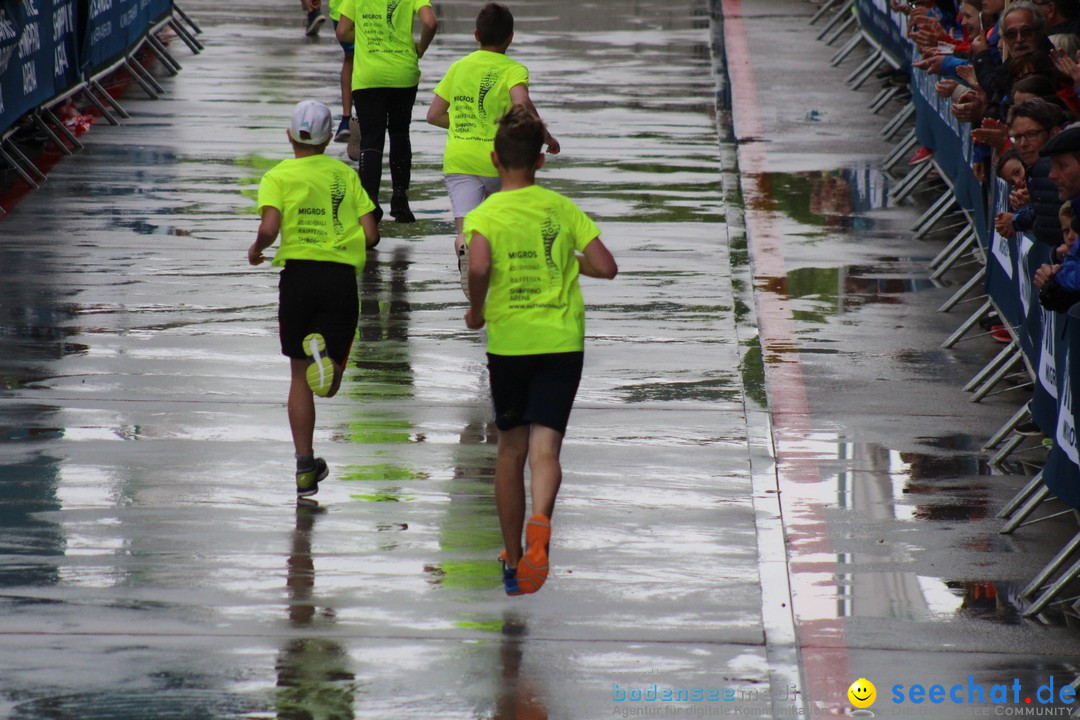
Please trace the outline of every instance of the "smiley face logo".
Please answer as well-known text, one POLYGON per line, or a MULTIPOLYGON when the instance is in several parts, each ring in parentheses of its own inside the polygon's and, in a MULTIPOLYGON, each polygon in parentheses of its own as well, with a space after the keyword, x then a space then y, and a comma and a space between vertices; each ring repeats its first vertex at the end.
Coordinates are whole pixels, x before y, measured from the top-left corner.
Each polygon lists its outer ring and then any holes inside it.
POLYGON ((876 699, 876 688, 872 683, 864 678, 861 678, 851 684, 848 690, 848 697, 850 702, 857 708, 867 708, 873 705, 876 699))

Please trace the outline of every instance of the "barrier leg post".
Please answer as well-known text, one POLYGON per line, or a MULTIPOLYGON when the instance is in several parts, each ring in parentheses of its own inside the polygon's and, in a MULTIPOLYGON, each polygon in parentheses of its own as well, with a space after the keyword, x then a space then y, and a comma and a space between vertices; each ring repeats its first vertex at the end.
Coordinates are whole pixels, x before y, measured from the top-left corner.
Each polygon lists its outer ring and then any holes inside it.
POLYGON ((957 202, 955 194, 951 189, 947 189, 939 198, 913 225, 911 229, 914 234, 912 239, 920 239, 942 219, 957 202))
MULTIPOLYGON (((3 149, 3 145, 8 141, 4 141, 0 146, 0 158, 17 172, 24 181, 34 189, 40 188, 40 184, 34 180, 22 165, 3 149)), ((40 175, 40 172, 31 164, 35 171, 44 182, 44 177, 40 175)), ((12 149, 18 151, 12 144, 12 149)))
POLYGON ((104 89, 97 80, 91 79, 88 84, 94 92, 98 93, 104 101, 109 104, 120 117, 125 119, 130 118, 130 114, 104 89))
POLYGON ((850 9, 855 0, 848 0, 840 10, 836 12, 832 18, 826 24, 816 37, 817 40, 821 40, 836 28, 836 26, 845 20, 845 17, 850 17, 850 9))
MULTIPOLYGON (((894 116, 882 129, 881 133, 885 140, 891 140, 900 130, 904 125, 915 113, 915 106, 910 102, 894 116)), ((914 130, 910 130, 910 136, 914 139, 914 130)))
POLYGON ((1080 574, 1080 559, 1067 570, 1041 595, 1036 599, 1032 605, 1023 611, 1024 617, 1030 617, 1039 613, 1073 580, 1080 574))
POLYGON ((938 312, 949 312, 972 290, 984 281, 986 274, 985 266, 980 268, 977 272, 938 309, 938 312))
POLYGON ((1068 559, 1080 546, 1080 533, 1077 533, 1029 583, 1021 592, 1019 596, 1025 599, 1035 594, 1065 563, 1068 559))
POLYGON ((1034 512, 1047 498, 1050 493, 1050 489, 1044 483, 1013 515, 1003 527, 999 530, 999 534, 1010 534, 1022 524, 1024 520, 1034 512))
POLYGON ((1042 471, 1039 471, 995 516, 999 519, 1009 519, 1018 508, 1030 499, 1030 498, 1043 484, 1042 471))
POLYGON ((996 372, 980 387, 975 391, 970 401, 973 403, 978 403, 1010 372, 1022 361, 1022 353, 1017 352, 996 372))
POLYGON ((186 12, 184 12, 180 6, 174 3, 173 8, 174 13, 180 17, 185 23, 191 27, 194 33, 198 34, 202 34, 202 30, 186 12))
POLYGON ((183 67, 169 53, 159 39, 152 34, 148 34, 146 38, 147 44, 150 49, 159 59, 170 75, 176 76, 183 67))
POLYGON ((863 43, 865 39, 861 32, 852 37, 849 41, 842 46, 840 50, 835 53, 830 62, 833 67, 839 66, 859 45, 863 43))
POLYGON ((170 19, 168 24, 180 38, 189 48, 195 54, 199 54, 204 48, 200 41, 178 22, 174 19, 170 19))
POLYGON ((811 19, 808 24, 812 26, 822 17, 831 10, 838 4, 845 0, 830 0, 821 6, 811 19))
POLYGON ((952 348, 971 328, 975 326, 980 318, 992 308, 991 302, 987 300, 942 343, 942 347, 946 349, 952 348))
POLYGON ((900 203, 910 195, 922 180, 924 180, 933 168, 932 162, 925 162, 914 170, 906 175, 898 186, 894 187, 888 198, 894 203, 900 203))
MULTIPOLYGON (((999 369, 1003 363, 1017 351, 1017 347, 1015 343, 1009 343, 998 353, 974 376, 962 387, 965 392, 969 392, 980 385, 991 375, 999 369)), ((1026 411, 1026 404, 1022 409, 1015 414, 1010 420, 1017 419, 1015 424, 1019 424, 1019 420, 1026 411)), ((984 449, 990 449, 994 446, 984 446, 984 449)), ((1011 431, 1011 426, 1007 431, 1011 431)))
POLYGON ((45 115, 48 120, 55 124, 58 131, 65 136, 67 140, 73 144, 75 148, 80 150, 85 147, 76 137, 49 108, 41 108, 40 113, 45 115))

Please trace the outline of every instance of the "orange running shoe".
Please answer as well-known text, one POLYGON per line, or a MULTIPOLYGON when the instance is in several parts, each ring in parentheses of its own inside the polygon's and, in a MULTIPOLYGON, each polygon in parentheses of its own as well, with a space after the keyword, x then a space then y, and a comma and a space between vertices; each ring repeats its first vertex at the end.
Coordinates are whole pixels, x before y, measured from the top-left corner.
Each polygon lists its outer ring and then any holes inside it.
POLYGON ((551 533, 550 520, 545 516, 537 513, 532 516, 527 523, 525 532, 526 544, 526 550, 517 568, 516 577, 519 588, 525 593, 533 593, 538 591, 546 581, 549 571, 548 553, 551 533))

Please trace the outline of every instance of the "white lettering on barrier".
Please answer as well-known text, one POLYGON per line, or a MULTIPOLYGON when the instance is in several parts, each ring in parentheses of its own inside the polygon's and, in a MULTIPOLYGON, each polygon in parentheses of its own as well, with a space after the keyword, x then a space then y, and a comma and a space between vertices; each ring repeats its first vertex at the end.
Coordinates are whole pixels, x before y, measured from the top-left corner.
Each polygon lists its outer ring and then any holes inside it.
POLYGON ((112 7, 112 0, 91 0, 89 16, 90 21, 94 19, 102 13, 110 11, 112 7))
POLYGON ((1039 364, 1039 380, 1046 391, 1054 398, 1058 399, 1058 381, 1056 373, 1055 354, 1056 320, 1054 313, 1043 308, 1042 313, 1043 319, 1042 340, 1039 364))
POLYGON ((995 231, 993 234, 993 254, 1011 281, 1014 277, 1014 265, 1008 239, 995 231))
POLYGON ((53 26, 53 43, 59 42, 66 35, 74 31, 75 26, 74 17, 74 6, 70 2, 58 8, 54 11, 53 26))
POLYGON ((15 44, 6 48, 0 49, 0 75, 5 74, 11 59, 14 55, 16 48, 15 44))
MULTIPOLYGON (((1055 440, 1073 464, 1080 465, 1080 452, 1078 452, 1075 422, 1072 409, 1071 381, 1067 371, 1061 381, 1061 401, 1058 416, 1058 423, 1055 440)), ((1070 358, 1067 350, 1065 360, 1065 368, 1070 366, 1070 358)))
POLYGON ((23 59, 41 50, 41 43, 39 25, 36 23, 26 25, 24 28, 18 44, 19 50, 19 58, 23 59))
POLYGON ((4 115, 5 109, 5 105, 3 97, 3 88, 0 84, 0 116, 4 115))
POLYGON ((24 11, 28 17, 36 17, 39 15, 39 11, 35 5, 35 0, 22 0, 24 11))
POLYGON ((22 66, 23 84, 23 89, 24 95, 30 95, 38 89, 36 65, 32 59, 22 66))
POLYGON ((69 64, 66 51, 66 46, 62 43, 55 45, 54 60, 54 76, 59 78, 64 76, 67 72, 69 68, 69 64))
POLYGON ((1025 235, 1020 235, 1019 257, 1017 261, 1018 269, 1020 299, 1023 309, 1025 318, 1030 315, 1031 307, 1031 278, 1029 272, 1026 271, 1029 253, 1034 244, 1030 238, 1025 235))
POLYGON ((120 27, 124 28, 132 24, 138 16, 139 8, 135 6, 121 16, 119 23, 120 27))
POLYGON ((9 18, 5 9, 0 9, 0 41, 14 40, 18 37, 14 21, 9 18))
POLYGON ((95 44, 110 36, 112 32, 112 23, 111 22, 106 22, 94 28, 90 40, 91 44, 95 44))

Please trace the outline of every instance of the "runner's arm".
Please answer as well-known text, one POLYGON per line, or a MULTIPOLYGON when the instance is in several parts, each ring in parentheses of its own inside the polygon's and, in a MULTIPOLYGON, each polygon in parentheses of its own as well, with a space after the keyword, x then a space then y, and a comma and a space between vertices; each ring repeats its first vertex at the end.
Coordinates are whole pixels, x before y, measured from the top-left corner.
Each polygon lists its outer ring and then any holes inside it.
MULTIPOLYGON (((512 103, 524 105, 535 117, 542 120, 529 94, 527 86, 522 82, 510 88, 510 95, 512 103)), ((544 141, 548 148, 548 153, 553 155, 560 153, 561 147, 556 138, 549 133, 545 126, 545 139, 544 141)))
POLYGON ((430 6, 425 6, 420 8, 418 14, 421 24, 421 30, 420 39, 416 46, 416 51, 418 59, 424 56, 438 29, 438 23, 434 12, 430 6))
POLYGON ((262 209, 262 217, 255 242, 249 247, 248 258, 250 265, 257 265, 266 260, 261 253, 274 243, 280 230, 282 215, 278 208, 265 205, 262 209))
POLYGON ((616 262, 610 252, 598 236, 586 245, 583 254, 577 256, 581 273, 589 277, 605 279, 615 279, 618 269, 616 262))
POLYGON ((355 42, 355 28, 353 20, 341 13, 336 30, 336 36, 339 42, 347 44, 355 42))
POLYGON ((450 106, 448 101, 436 94, 427 112, 426 120, 428 123, 441 128, 449 129, 450 124, 450 120, 448 112, 450 106))
POLYGON ((480 329, 485 324, 484 307, 489 286, 491 267, 491 251, 489 242, 486 237, 478 233, 473 233, 468 245, 469 258, 468 281, 470 305, 465 317, 466 325, 471 329, 480 329))
POLYGON ((377 246, 381 238, 379 229, 373 211, 360 216, 360 222, 365 235, 366 247, 370 249, 377 246))

